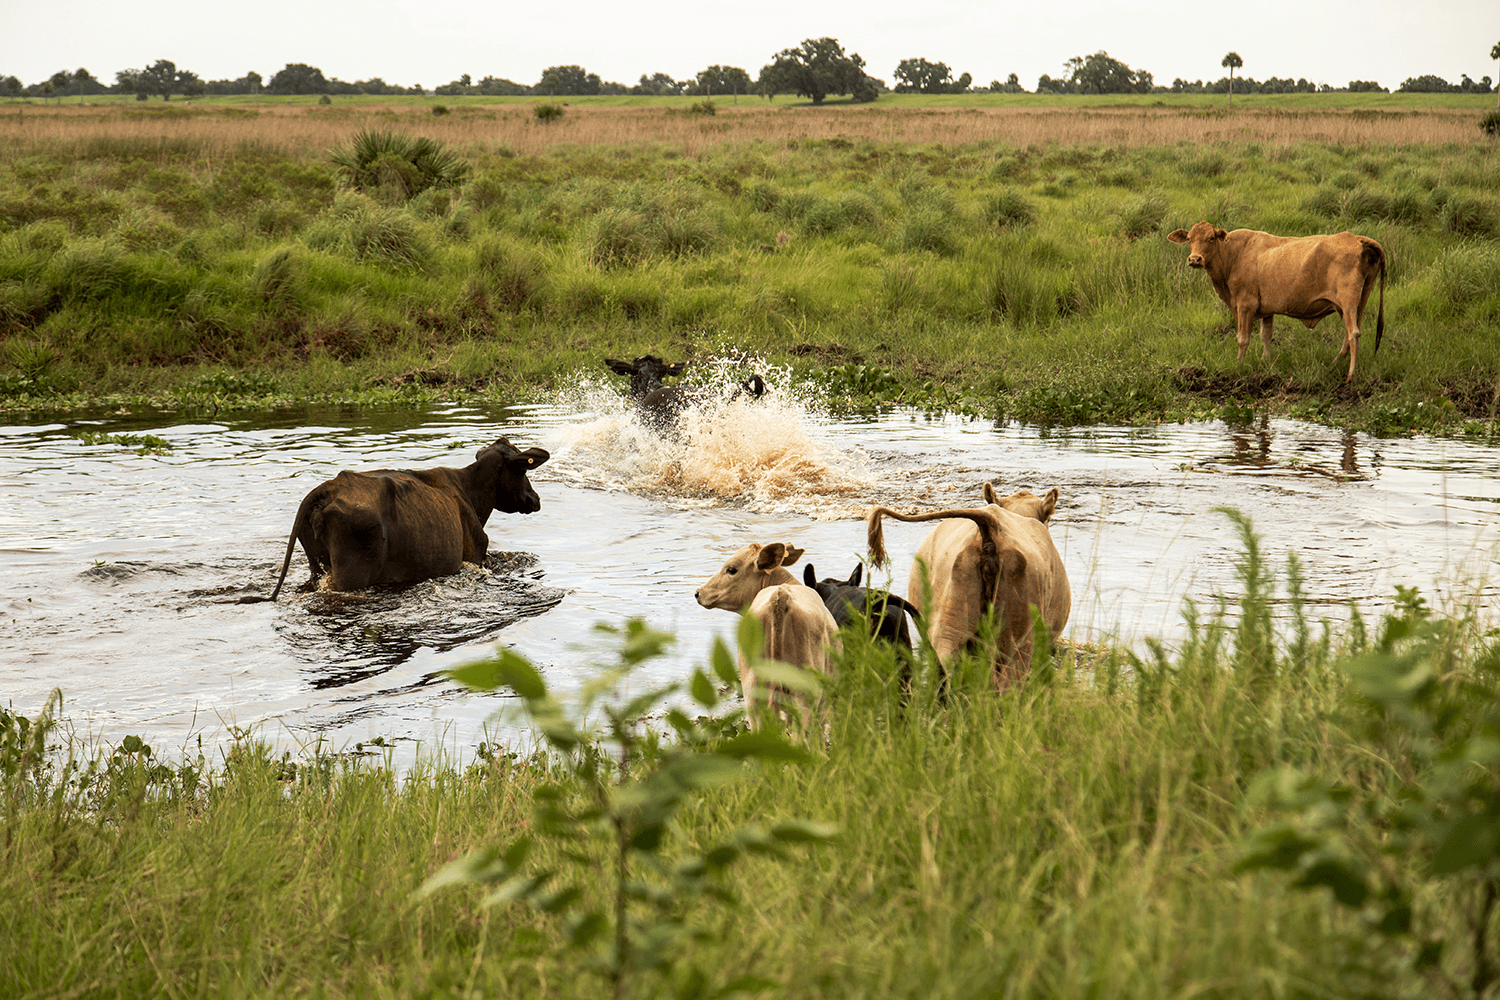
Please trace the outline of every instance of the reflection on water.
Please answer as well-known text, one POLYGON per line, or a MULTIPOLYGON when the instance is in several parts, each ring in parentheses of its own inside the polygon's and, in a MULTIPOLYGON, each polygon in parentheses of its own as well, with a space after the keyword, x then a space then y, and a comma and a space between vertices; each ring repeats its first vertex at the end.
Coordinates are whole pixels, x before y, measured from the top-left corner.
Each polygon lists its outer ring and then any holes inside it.
MULTIPOLYGON (((1500 449, 1455 440, 1375 439, 1291 421, 1047 430, 907 412, 834 420, 792 396, 773 394, 691 414, 679 438, 648 433, 621 397, 596 385, 551 406, 353 413, 321 408, 186 422, 175 415, 99 414, 0 427, 0 697, 29 714, 60 686, 72 720, 112 739, 136 732, 165 747, 221 738, 230 726, 256 726, 270 739, 296 741, 322 730, 339 743, 380 736, 472 747, 502 699, 467 694, 436 675, 503 642, 540 665, 563 694, 612 656, 591 627, 641 614, 679 639, 648 681, 677 679, 704 659, 714 637, 732 635, 734 616, 697 607, 691 595, 731 551, 750 541, 793 541, 821 568, 846 570, 864 551, 863 511, 875 503, 908 510, 977 505, 986 480, 1000 491, 1061 489, 1052 529, 1075 589, 1071 639, 1180 637, 1183 600, 1236 594, 1237 536, 1214 506, 1234 506, 1252 517, 1273 567, 1298 550, 1316 614, 1341 617, 1350 601, 1377 615, 1397 584, 1420 586, 1433 604, 1477 598, 1494 613, 1500 449), (467 464, 475 449, 501 435, 551 449, 554 458, 531 476, 544 505, 535 515, 493 515, 487 533, 510 558, 406 590, 285 596, 277 606, 228 603, 245 594, 270 594, 297 506, 308 489, 343 469, 467 464), (174 447, 157 457, 72 436, 82 430, 160 435, 174 447)), ((875 581, 905 593, 907 566, 927 526, 889 524, 886 536, 897 570, 875 581)), ((288 581, 305 579, 306 563, 298 551, 288 581)))

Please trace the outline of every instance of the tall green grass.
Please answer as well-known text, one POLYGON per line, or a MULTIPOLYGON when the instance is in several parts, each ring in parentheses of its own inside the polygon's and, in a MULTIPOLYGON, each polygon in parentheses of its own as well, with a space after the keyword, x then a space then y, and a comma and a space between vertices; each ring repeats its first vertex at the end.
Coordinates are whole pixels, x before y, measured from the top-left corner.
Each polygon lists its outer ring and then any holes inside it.
MULTIPOLYGON (((1452 397, 1451 431, 1486 432, 1490 415, 1463 386, 1500 380, 1500 363, 1480 363, 1494 309, 1486 264, 1500 231, 1500 167, 1491 145, 1263 144, 1221 138, 1178 147, 986 143, 944 147, 835 138, 730 141, 689 158, 668 147, 578 146, 530 156, 480 142, 443 151, 460 158, 395 198, 329 158, 248 143, 215 157, 190 142, 25 143, 0 151, 0 336, 49 345, 68 379, 88 392, 155 391, 207 363, 263 367, 295 394, 307 361, 331 344, 348 369, 346 392, 416 363, 439 370, 459 343, 499 394, 535 391, 619 351, 693 352, 725 339, 804 368, 824 353, 885 368, 903 388, 888 398, 916 402, 928 383, 976 399, 1000 379, 1018 390, 1061 376, 1082 389, 1113 364, 1121 341, 1149 346, 1149 363, 1124 374, 1142 380, 1244 384, 1246 376, 1272 372, 1286 393, 1262 404, 1290 409, 1336 397, 1325 418, 1370 427, 1370 409, 1452 397), (1283 319, 1272 359, 1236 361, 1222 334, 1231 320, 1206 282, 1160 234, 1201 219, 1288 234, 1358 229, 1388 248, 1387 329, 1382 353, 1363 352, 1355 389, 1343 390, 1331 320, 1314 332, 1283 319), (271 260, 286 262, 283 291, 272 293, 271 260)), ((1119 419, 1188 417, 1224 402, 1212 392, 1163 395, 1160 407, 1117 410, 1119 419)), ((1027 394, 994 395, 984 408, 1026 417, 1027 394)), ((10 392, 5 405, 62 405, 66 400, 10 392)))
MULTIPOLYGON (((1254 832, 1277 815, 1246 797, 1259 775, 1289 765, 1375 796, 1398 793, 1426 751, 1348 679, 1372 648, 1398 650, 1412 591, 1382 623, 1312 621, 1295 558, 1280 572, 1265 563, 1247 520, 1233 514, 1241 536, 1240 591, 1205 610, 1188 605, 1185 641, 1039 651, 1028 681, 998 694, 982 646, 938 685, 929 654, 919 656, 914 687, 896 650, 850 630, 832 691, 833 725, 824 755, 803 768, 761 767, 752 780, 704 791, 678 814, 674 835, 687 849, 718 842, 740 827, 805 816, 836 822, 840 839, 805 858, 738 865, 723 886, 739 902, 698 912, 717 932, 688 951, 705 983, 639 978, 631 996, 704 995, 746 975, 772 981, 776 997, 906 997, 1447 996, 1473 972, 1458 897, 1467 889, 1426 873, 1421 856, 1403 847, 1382 862, 1417 886, 1415 924, 1452 943, 1435 966, 1415 962, 1421 941, 1389 937, 1324 891, 1302 892, 1278 873, 1238 874, 1235 867, 1254 832)), ((9 997, 154 995, 289 996, 596 996, 600 985, 566 947, 569 925, 540 908, 483 904, 483 891, 452 889, 417 900, 412 893, 445 862, 478 848, 508 844, 531 828, 534 795, 564 809, 585 806, 547 761, 485 745, 471 762, 435 756, 398 775, 387 758, 319 748, 279 755, 247 734, 218 754, 146 747, 134 737, 96 752, 60 737, 56 703, 30 721, 0 712, 0 889, 6 902, 0 945, 0 992, 9 997)), ((1423 627, 1442 642, 1444 680, 1493 703, 1500 643, 1474 608, 1455 606, 1423 627)), ((542 867, 563 844, 537 837, 530 862, 542 867)), ((586 902, 607 887, 583 885, 586 902)))

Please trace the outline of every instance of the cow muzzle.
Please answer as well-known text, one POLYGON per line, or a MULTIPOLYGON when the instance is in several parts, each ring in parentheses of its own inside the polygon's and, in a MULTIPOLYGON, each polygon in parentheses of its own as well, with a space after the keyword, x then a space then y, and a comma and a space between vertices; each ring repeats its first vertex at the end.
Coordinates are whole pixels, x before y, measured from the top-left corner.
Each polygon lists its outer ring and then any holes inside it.
POLYGON ((1201 269, 1205 266, 1203 255, 1190 255, 1187 260, 1187 263, 1190 268, 1201 269))

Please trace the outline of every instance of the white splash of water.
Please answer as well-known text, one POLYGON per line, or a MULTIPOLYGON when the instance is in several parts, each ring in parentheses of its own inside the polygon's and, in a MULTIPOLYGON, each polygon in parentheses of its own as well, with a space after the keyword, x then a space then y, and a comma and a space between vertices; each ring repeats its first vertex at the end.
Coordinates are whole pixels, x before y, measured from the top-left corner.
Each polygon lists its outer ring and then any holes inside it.
POLYGON ((652 427, 632 402, 605 379, 586 374, 560 396, 559 404, 576 410, 579 422, 563 430, 551 463, 558 474, 580 485, 651 495, 683 506, 738 505, 757 512, 799 513, 826 520, 862 517, 871 485, 868 457, 861 449, 842 449, 824 434, 811 401, 795 387, 789 371, 739 356, 696 363, 682 383, 702 395, 682 413, 676 427, 662 434, 652 427), (761 375, 767 387, 758 400, 736 392, 749 370, 761 375))

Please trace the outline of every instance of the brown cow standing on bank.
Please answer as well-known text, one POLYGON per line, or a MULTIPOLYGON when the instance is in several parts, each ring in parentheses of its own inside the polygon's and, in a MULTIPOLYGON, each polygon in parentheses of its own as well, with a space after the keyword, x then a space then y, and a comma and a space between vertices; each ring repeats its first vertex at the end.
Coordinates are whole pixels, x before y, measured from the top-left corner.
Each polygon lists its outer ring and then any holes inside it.
MULTIPOLYGON (((344 592, 381 584, 410 584, 459 572, 463 563, 484 564, 488 543, 484 527, 493 509, 509 513, 531 513, 540 509, 540 501, 526 475, 550 458, 542 448, 519 450, 502 438, 476 452, 476 461, 461 469, 344 471, 310 491, 299 506, 287 547, 281 575, 270 599, 274 603, 285 580, 296 543, 300 540, 312 571, 304 590, 310 590, 326 575, 332 589, 344 592)), ((242 598, 240 603, 256 603, 265 598, 242 598)))
POLYGON ((1029 672, 1034 644, 1030 607, 1036 606, 1052 635, 1060 634, 1071 612, 1071 592, 1068 576, 1046 524, 1055 510, 1058 494, 1056 487, 1040 498, 1025 490, 1001 499, 987 482, 982 493, 988 506, 904 516, 881 506, 868 514, 869 554, 877 566, 886 562, 882 516, 908 522, 943 520, 919 545, 909 582, 908 597, 921 611, 934 652, 945 665, 975 639, 982 616, 992 609, 999 630, 995 679, 1002 688, 1029 672))
POLYGON ((1173 243, 1189 243, 1188 267, 1206 269, 1215 290, 1237 320, 1238 359, 1243 359, 1255 319, 1260 321, 1264 357, 1269 360, 1274 314, 1299 319, 1309 328, 1336 311, 1345 323, 1345 339, 1339 357, 1350 357, 1346 383, 1353 380, 1357 361, 1362 312, 1378 276, 1381 290, 1375 345, 1378 352, 1383 330, 1383 298, 1386 268, 1386 253, 1377 241, 1347 232, 1303 237, 1284 237, 1243 229, 1228 232, 1202 220, 1189 230, 1176 229, 1166 237, 1173 243))

